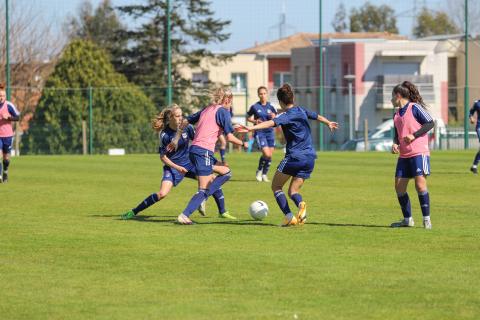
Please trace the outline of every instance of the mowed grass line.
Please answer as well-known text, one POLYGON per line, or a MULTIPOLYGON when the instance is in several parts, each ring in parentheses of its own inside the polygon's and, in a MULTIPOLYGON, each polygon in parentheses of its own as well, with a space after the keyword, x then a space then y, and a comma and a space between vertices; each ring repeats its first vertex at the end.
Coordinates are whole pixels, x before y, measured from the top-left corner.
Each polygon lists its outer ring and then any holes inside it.
MULTIPOLYGON (((473 154, 465 152, 445 152, 432 154, 432 174, 428 182, 431 195, 433 231, 421 229, 421 214, 413 184, 409 189, 417 227, 412 229, 390 229, 389 224, 401 217, 393 186, 393 178, 396 156, 380 153, 320 153, 314 174, 301 191, 308 204, 309 221, 306 226, 286 229, 278 227, 283 219, 271 193, 269 184, 253 181, 259 154, 229 154, 234 178, 224 188, 229 211, 241 220, 231 224, 217 218, 214 200, 207 202, 208 218, 193 217, 199 224, 192 226, 179 226, 172 223, 196 189, 196 182, 187 179, 164 200, 144 212, 139 220, 119 221, 118 216, 158 189, 162 171, 157 155, 131 155, 123 157, 42 156, 13 158, 10 183, 0 186, 3 202, 0 229, 0 319, 7 319, 253 319, 417 319, 476 319, 480 317, 480 231, 480 209, 477 202, 480 178, 469 174, 468 169, 473 154), (252 221, 248 214, 248 205, 257 198, 266 201, 270 207, 269 217, 263 222, 252 221)), ((272 171, 281 159, 277 152, 272 171)))

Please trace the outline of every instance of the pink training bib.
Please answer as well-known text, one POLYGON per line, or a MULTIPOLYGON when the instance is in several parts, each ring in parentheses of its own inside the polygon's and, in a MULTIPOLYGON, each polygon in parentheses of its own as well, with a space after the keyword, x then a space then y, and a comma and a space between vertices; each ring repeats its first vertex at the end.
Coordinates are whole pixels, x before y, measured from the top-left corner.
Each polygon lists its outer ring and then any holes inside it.
POLYGON ((216 114, 219 109, 224 107, 220 105, 210 105, 204 109, 201 113, 200 118, 195 129, 196 133, 194 138, 192 144, 214 152, 216 142, 219 136, 223 131, 218 125, 216 121, 216 114))
POLYGON ((417 138, 412 142, 408 144, 404 142, 404 138, 408 135, 412 134, 420 129, 422 125, 416 120, 413 114, 412 109, 413 103, 410 102, 404 115, 401 117, 399 111, 396 112, 394 118, 394 124, 397 131, 400 145, 400 158, 408 158, 423 154, 424 155, 429 155, 428 136, 427 134, 417 138))
POLYGON ((5 120, 4 117, 9 117, 11 116, 8 110, 8 103, 6 100, 0 107, 0 136, 1 138, 8 137, 12 137, 14 134, 12 124, 12 122, 10 121, 5 120))

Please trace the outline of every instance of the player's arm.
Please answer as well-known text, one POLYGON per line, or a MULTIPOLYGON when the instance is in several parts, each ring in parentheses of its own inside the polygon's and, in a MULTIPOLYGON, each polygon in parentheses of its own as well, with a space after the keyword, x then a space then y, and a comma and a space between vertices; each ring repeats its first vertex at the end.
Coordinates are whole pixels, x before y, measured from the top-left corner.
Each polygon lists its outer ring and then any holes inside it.
POLYGON ((224 108, 221 108, 217 111, 216 116, 216 121, 218 125, 222 128, 226 136, 228 142, 230 142, 236 145, 242 146, 246 148, 248 147, 248 143, 244 142, 233 135, 234 130, 231 119, 230 112, 224 108))
POLYGON ((396 128, 394 126, 394 135, 392 147, 392 153, 395 154, 399 153, 399 143, 400 145, 399 139, 398 132, 396 128))
POLYGON ((247 113, 248 116, 247 121, 255 125, 261 122, 261 120, 257 119, 255 119, 255 113, 254 108, 255 107, 251 106, 247 113))
MULTIPOLYGON (((480 102, 476 102, 472 107, 469 112, 469 117, 471 124, 474 124, 475 122, 474 118, 474 114, 477 108, 477 104, 480 102)), ((480 113, 480 110, 479 111, 480 113)))
POLYGON ((270 128, 276 126, 275 122, 273 120, 269 120, 260 123, 253 126, 247 127, 248 130, 251 131, 259 130, 264 129, 270 128))
POLYGON ((327 126, 332 132, 337 129, 338 129, 338 123, 336 122, 329 121, 326 117, 322 116, 321 115, 306 108, 302 108, 306 113, 308 118, 312 120, 315 120, 320 122, 327 126))
POLYGON ((15 107, 15 106, 8 104, 8 112, 10 116, 8 118, 4 118, 5 120, 13 122, 15 121, 19 121, 20 117, 20 113, 15 107))
POLYGON ((423 108, 415 106, 413 106, 412 111, 413 115, 417 122, 418 122, 422 125, 421 128, 412 134, 411 135, 407 135, 404 139, 406 143, 410 143, 415 140, 415 139, 424 135, 434 128, 434 123, 433 119, 423 108))
POLYGON ((187 172, 186 168, 183 167, 176 164, 172 161, 170 160, 166 154, 164 154, 160 156, 160 160, 166 165, 178 171, 183 174, 184 174, 187 172))

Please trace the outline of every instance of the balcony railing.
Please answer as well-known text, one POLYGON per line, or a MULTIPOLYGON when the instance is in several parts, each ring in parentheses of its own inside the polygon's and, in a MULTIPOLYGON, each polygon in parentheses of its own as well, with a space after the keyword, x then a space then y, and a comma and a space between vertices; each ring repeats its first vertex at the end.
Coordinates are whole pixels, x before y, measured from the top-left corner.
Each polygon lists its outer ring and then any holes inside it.
POLYGON ((398 84, 404 81, 409 81, 415 84, 418 88, 421 94, 424 101, 427 105, 435 103, 435 95, 433 81, 433 75, 404 76, 406 75, 382 75, 377 77, 377 81, 374 90, 376 90, 376 105, 377 109, 392 109, 393 107, 391 101, 393 88, 398 84))

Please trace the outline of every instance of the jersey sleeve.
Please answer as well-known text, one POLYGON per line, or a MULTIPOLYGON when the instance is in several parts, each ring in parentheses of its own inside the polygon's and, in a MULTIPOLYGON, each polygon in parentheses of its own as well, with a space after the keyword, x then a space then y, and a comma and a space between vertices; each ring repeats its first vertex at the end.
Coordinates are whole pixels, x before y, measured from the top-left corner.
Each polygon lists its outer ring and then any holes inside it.
POLYGON ((273 114, 274 113, 276 116, 277 112, 276 108, 272 105, 270 105, 269 108, 273 114))
POLYGON ((429 122, 433 122, 433 119, 423 107, 415 105, 413 105, 412 110, 413 115, 418 122, 423 125, 424 124, 429 122))
POLYGON ((283 113, 271 120, 275 123, 275 126, 279 126, 287 124, 289 122, 288 119, 288 115, 285 113, 283 113))
POLYGON ((469 112, 469 116, 472 118, 477 110, 480 114, 480 100, 479 100, 475 102, 469 112))
POLYGON ((160 142, 159 151, 160 155, 165 155, 167 152, 167 147, 170 143, 171 141, 170 137, 166 132, 162 131, 160 135, 160 142))
POLYGON ((7 103, 7 106, 9 114, 13 117, 19 117, 20 115, 20 113, 14 105, 10 103, 7 103))
POLYGON ((188 125, 190 126, 187 126, 186 131, 189 138, 189 140, 193 140, 195 135, 195 130, 193 126, 192 125, 188 125))
POLYGON ((248 111, 247 114, 249 116, 255 115, 255 110, 253 104, 248 111))
POLYGON ((201 113, 203 110, 203 109, 195 113, 188 116, 187 115, 187 120, 190 124, 194 124, 198 122, 200 118, 201 113))
POLYGON ((302 107, 302 108, 306 113, 308 118, 314 120, 316 120, 318 117, 318 113, 312 111, 306 108, 302 107))
POLYGON ((233 132, 234 131, 231 118, 230 113, 228 110, 222 107, 223 108, 218 109, 215 116, 216 116, 216 122, 223 130, 225 134, 228 134, 233 132))

